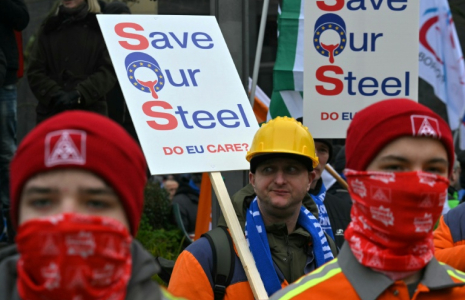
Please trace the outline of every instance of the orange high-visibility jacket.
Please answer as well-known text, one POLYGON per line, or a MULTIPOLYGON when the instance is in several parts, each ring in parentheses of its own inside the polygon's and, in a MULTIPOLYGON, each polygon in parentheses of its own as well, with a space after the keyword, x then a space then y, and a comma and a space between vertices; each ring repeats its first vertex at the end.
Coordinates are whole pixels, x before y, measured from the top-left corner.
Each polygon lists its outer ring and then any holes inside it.
MULTIPOLYGON (((205 237, 203 237, 196 241, 183 251, 177 259, 173 271, 169 284, 168 290, 174 295, 188 299, 197 300, 214 300, 213 283, 213 262, 211 246, 205 237)), ((224 300, 254 300, 254 296, 243 268, 238 256, 235 254, 235 262, 234 273, 230 285, 226 287, 224 300)), ((280 278, 282 287, 288 286, 288 282, 284 278, 280 278)))
POLYGON ((447 264, 461 271, 465 271, 465 204, 462 204, 451 210, 445 215, 441 217, 438 228, 433 232, 434 238, 435 256, 438 260, 447 264))
MULTIPOLYGON (((202 237, 194 242, 185 249, 177 259, 169 283, 168 290, 174 295, 194 300, 214 300, 214 287, 217 282, 214 282, 214 262, 212 249, 206 237, 202 237)), ((254 297, 243 266, 236 252, 234 259, 234 271, 231 282, 225 289, 225 293, 224 300, 253 300, 254 297)), ((306 261, 302 267, 302 272, 295 277, 310 273, 315 267, 313 251, 308 251, 301 245, 302 237, 311 235, 304 229, 300 228, 289 235, 286 247, 288 254, 295 255, 295 251, 301 251, 305 253, 306 261)), ((252 185, 249 184, 234 195, 232 201, 243 231, 245 229, 246 210, 244 208, 256 197, 252 185)), ((268 237, 270 249, 274 249, 272 253, 284 248, 280 241, 282 237, 281 234, 269 233, 273 238, 268 237)), ((304 205, 317 217, 318 208, 309 195, 307 195, 303 200, 304 205)), ((285 278, 283 271, 275 263, 275 269, 282 287, 288 286, 288 282, 285 278)), ((337 256, 335 245, 329 236, 326 236, 334 256, 337 256)), ((295 267, 287 257, 282 260, 289 262, 289 269, 295 267)))
POLYGON ((465 274, 451 267, 439 262, 434 258, 426 266, 421 280, 412 298, 410 298, 407 286, 403 281, 393 281, 386 276, 360 264, 353 255, 348 245, 345 244, 337 258, 309 274, 304 276, 294 283, 274 294, 269 300, 289 300, 325 299, 350 300, 357 299, 366 300, 383 299, 410 300, 465 299, 465 274))

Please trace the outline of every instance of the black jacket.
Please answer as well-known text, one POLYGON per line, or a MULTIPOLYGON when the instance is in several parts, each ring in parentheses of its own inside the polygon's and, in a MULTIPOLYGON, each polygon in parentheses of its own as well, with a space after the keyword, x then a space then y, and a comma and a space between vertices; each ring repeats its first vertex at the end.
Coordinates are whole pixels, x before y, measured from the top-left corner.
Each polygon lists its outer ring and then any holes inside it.
MULTIPOLYGON (((333 232, 336 244, 340 250, 345 240, 344 233, 351 220, 350 214, 352 205, 352 201, 348 192, 348 191, 342 188, 338 189, 334 189, 332 187, 327 190, 324 202, 328 215, 330 220, 331 228, 333 232)), ((315 189, 310 191, 311 194, 313 190, 319 191, 322 183, 321 178, 315 189)))
POLYGON ((0 52, 3 52, 0 55, 0 86, 13 84, 17 82, 17 75, 19 54, 15 37, 14 30, 21 31, 26 28, 29 22, 29 14, 26 5, 23 0, 2 0, 0 3, 0 52), (6 63, 6 68, 2 69, 2 65, 5 66, 6 63), (2 55, 4 59, 2 64, 2 55))
POLYGON ((39 102, 36 110, 38 122, 58 113, 51 102, 52 96, 59 91, 70 91, 75 89, 79 91, 83 102, 79 109, 91 111, 107 115, 107 107, 105 95, 111 90, 116 81, 114 70, 95 14, 87 11, 87 7, 72 15, 64 13, 61 6, 59 13, 46 19, 42 25, 32 52, 27 73, 30 88, 39 102))
POLYGON ((324 203, 327 210, 336 243, 340 250, 345 240, 344 235, 346 229, 351 221, 351 217, 350 214, 352 205, 352 201, 349 194, 346 190, 340 190, 337 194, 333 194, 327 193, 325 199, 324 203))

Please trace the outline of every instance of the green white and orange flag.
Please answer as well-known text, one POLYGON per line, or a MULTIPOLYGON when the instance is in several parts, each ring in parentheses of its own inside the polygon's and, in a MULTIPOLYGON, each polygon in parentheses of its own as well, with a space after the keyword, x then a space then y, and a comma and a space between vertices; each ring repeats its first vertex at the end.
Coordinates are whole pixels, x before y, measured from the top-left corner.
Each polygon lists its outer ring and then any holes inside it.
POLYGON ((304 1, 300 0, 283 0, 278 12, 278 44, 277 55, 273 73, 273 91, 267 120, 280 116, 285 116, 298 118, 303 116, 303 78, 304 36, 303 32, 304 28, 304 1))
MULTIPOLYGON (((253 110, 258 123, 260 124, 267 121, 268 112, 270 104, 270 99, 262 89, 257 85, 256 87, 253 108, 253 110)), ((248 86, 249 94, 251 89, 252 84, 252 80, 250 77, 248 86)))

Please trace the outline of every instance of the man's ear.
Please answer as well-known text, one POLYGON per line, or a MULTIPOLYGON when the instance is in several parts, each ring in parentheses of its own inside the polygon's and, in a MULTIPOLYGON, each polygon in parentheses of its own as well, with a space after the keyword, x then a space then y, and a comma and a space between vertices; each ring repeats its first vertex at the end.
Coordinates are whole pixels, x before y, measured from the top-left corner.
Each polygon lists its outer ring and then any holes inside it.
POLYGON ((253 174, 253 173, 249 171, 249 183, 253 186, 255 187, 255 174, 253 174))
POLYGON ((316 172, 313 170, 308 172, 308 176, 309 182, 307 188, 307 192, 309 191, 312 183, 316 176, 316 172))

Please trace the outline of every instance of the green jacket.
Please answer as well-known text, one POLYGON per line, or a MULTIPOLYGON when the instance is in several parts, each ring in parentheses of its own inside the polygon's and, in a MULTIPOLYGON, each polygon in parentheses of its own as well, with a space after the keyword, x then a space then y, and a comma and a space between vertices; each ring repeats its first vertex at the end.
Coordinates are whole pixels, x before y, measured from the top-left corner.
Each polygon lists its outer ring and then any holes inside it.
MULTIPOLYGON (((266 227, 267 235, 273 261, 283 273, 285 279, 290 283, 295 281, 305 274, 304 269, 308 257, 307 253, 311 250, 308 245, 311 240, 311 234, 301 227, 297 227, 295 231, 288 235, 286 224, 281 224, 273 224, 266 227)), ((232 196, 232 203, 242 229, 245 230, 246 212, 250 204, 256 196, 252 185, 248 184, 232 196)), ((308 210, 318 219, 318 207, 307 193, 302 202, 308 210)), ((334 256, 336 257, 337 253, 337 248, 335 243, 327 234, 326 236, 334 256)), ((218 226, 222 226, 227 227, 224 217, 222 215, 218 222, 218 226)))

